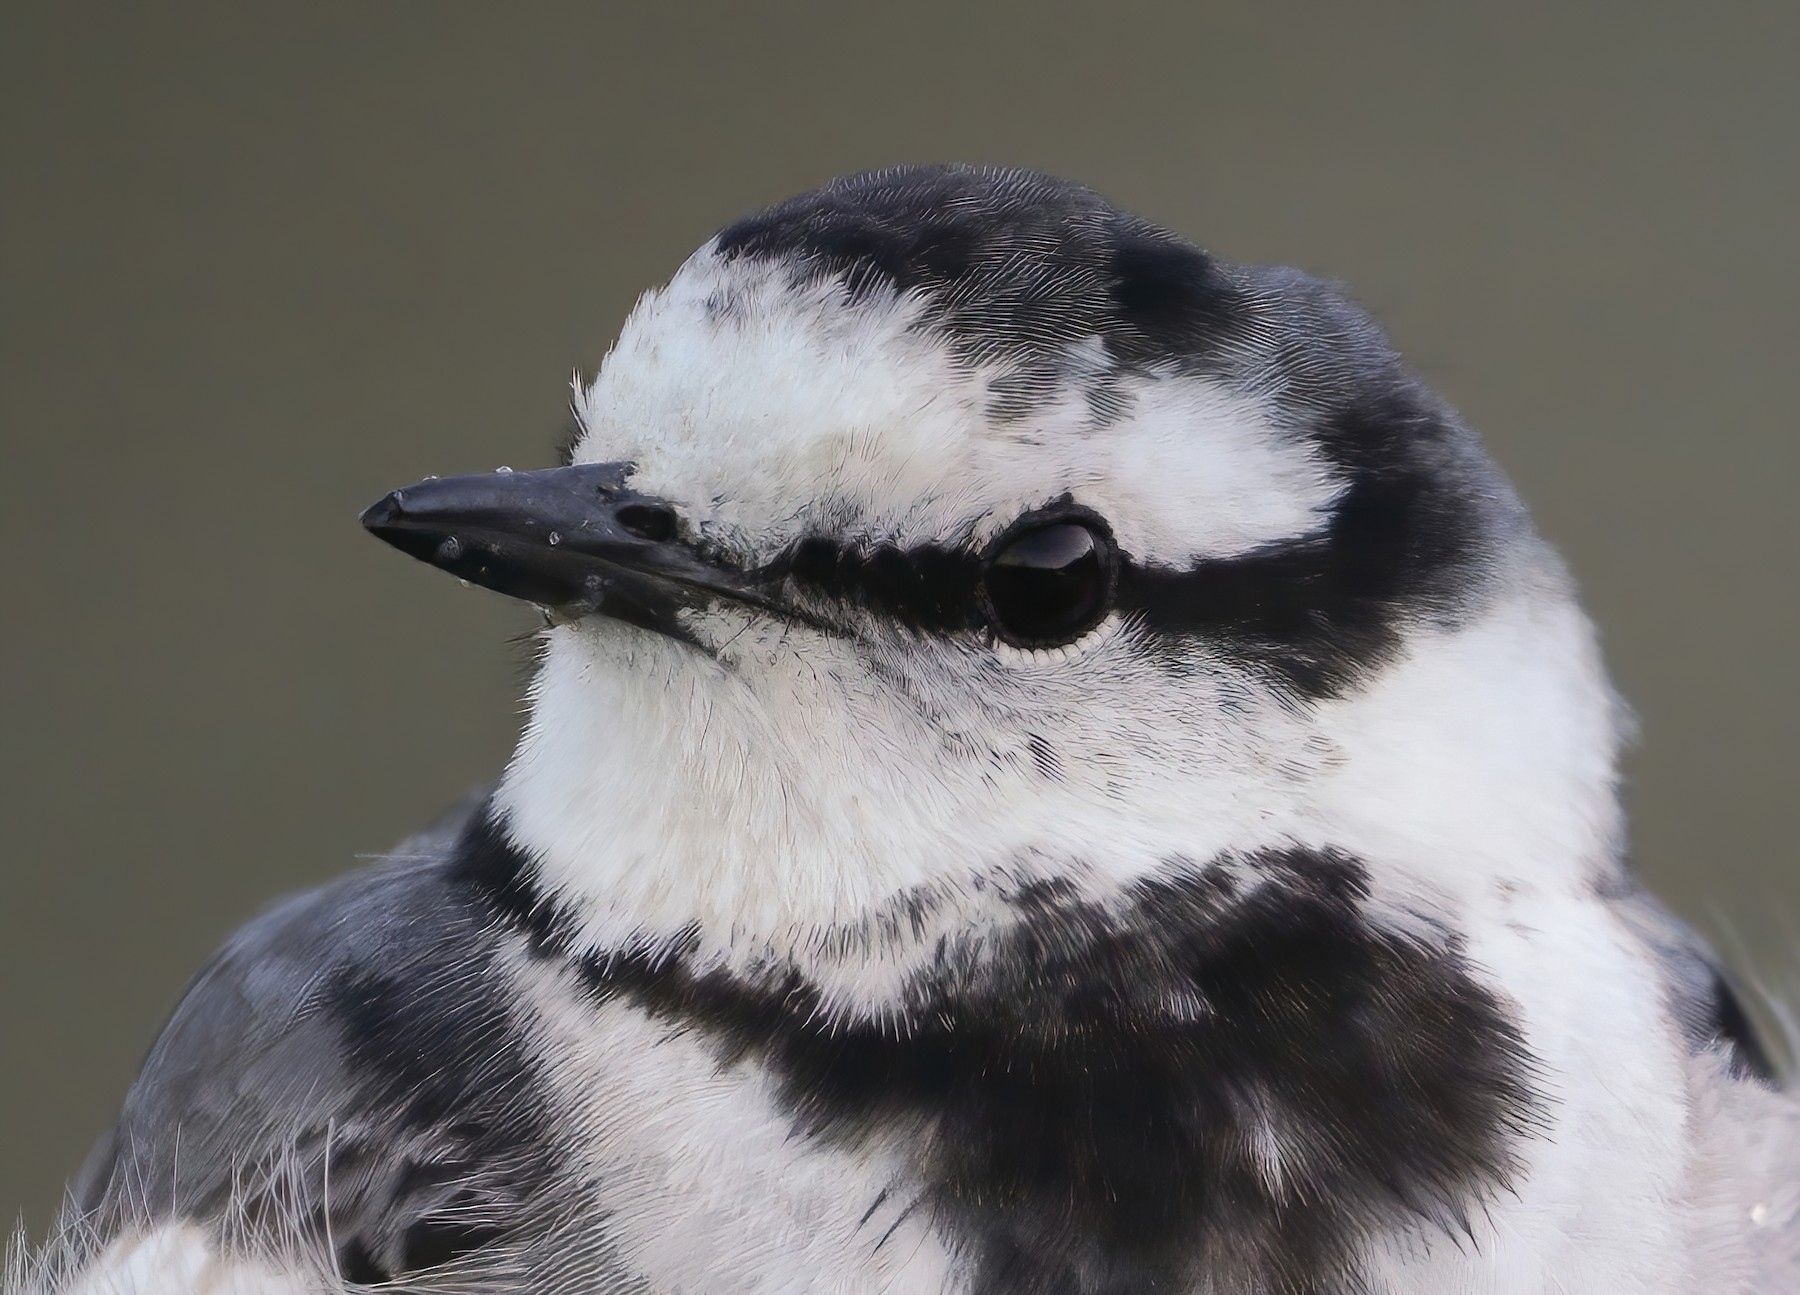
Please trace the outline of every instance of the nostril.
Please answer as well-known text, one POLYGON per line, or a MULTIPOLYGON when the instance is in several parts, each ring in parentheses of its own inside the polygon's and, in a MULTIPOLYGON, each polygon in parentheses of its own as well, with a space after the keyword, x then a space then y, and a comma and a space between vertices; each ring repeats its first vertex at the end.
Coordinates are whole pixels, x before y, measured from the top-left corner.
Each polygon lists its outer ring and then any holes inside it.
POLYGON ((613 516, 620 527, 635 537, 652 542, 666 541, 674 537, 677 527, 677 520, 673 510, 665 506, 645 503, 629 503, 618 507, 613 516))

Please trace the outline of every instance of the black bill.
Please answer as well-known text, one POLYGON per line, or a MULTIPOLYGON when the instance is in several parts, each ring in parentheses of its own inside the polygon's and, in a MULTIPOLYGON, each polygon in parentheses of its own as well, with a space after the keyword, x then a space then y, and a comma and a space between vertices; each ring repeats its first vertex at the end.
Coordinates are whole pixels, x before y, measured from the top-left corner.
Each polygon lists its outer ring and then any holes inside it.
POLYGON ((364 528, 398 549, 472 583, 570 615, 597 612, 671 633, 673 611, 724 598, 780 611, 753 577, 700 555, 693 543, 681 537, 678 515, 667 503, 625 488, 628 464, 592 464, 549 469, 428 479, 391 493, 361 514, 364 528))

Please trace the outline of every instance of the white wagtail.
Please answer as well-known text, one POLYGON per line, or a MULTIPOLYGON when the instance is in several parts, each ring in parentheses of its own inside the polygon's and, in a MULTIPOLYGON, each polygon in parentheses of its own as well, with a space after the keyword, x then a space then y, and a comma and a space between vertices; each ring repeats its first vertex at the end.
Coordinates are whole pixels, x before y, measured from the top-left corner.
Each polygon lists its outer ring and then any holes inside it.
POLYGON ((1021 171, 928 166, 836 182, 728 227, 638 305, 592 385, 576 384, 577 432, 563 467, 424 480, 375 503, 362 522, 399 550, 547 613, 525 735, 495 790, 380 866, 281 907, 235 936, 192 985, 71 1196, 60 1254, 12 1283, 75 1292, 871 1293, 1009 1295, 1800 1291, 1800 1105, 1779 1087, 1712 953, 1638 886, 1623 861, 1615 769, 1622 715, 1565 572, 1474 437, 1335 287, 1291 270, 1234 266, 1078 187, 1021 171))

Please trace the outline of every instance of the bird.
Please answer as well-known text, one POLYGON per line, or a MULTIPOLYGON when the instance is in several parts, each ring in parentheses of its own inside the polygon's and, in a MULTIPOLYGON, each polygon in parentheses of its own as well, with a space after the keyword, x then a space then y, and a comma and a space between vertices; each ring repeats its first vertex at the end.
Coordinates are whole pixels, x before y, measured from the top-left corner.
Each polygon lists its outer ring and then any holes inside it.
POLYGON ((1478 438, 1338 285, 1295 270, 1235 264, 1081 186, 1026 170, 943 164, 844 177, 728 225, 635 306, 594 377, 573 382, 574 429, 557 467, 427 478, 379 499, 360 521, 398 552, 542 612, 527 720, 499 779, 373 866, 274 909, 232 937, 193 982, 70 1193, 56 1239, 9 1278, 12 1293, 351 1292, 1363 1295, 1797 1291, 1800 1287, 1800 1108, 1725 961, 1635 878, 1618 797, 1617 755, 1632 731, 1568 572, 1478 438))

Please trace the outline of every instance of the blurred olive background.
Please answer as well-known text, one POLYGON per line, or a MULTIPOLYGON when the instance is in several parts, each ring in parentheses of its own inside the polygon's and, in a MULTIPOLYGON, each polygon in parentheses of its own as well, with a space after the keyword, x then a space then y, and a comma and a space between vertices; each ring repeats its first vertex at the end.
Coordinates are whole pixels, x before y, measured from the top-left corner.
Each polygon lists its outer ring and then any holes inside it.
POLYGON ((1785 975, 1800 941, 1800 874, 1792 844, 1796 618, 1795 409, 1800 8, 1791 4, 1289 5, 1234 0, 1162 5, 509 5, 103 6, 9 2, 0 13, 0 363, 4 880, 0 895, 0 1205, 41 1226, 187 977, 229 930, 274 897, 329 877, 395 840, 502 765, 518 719, 528 617, 377 545, 354 522, 364 503, 420 475, 549 462, 575 367, 591 373, 633 299, 732 217, 852 169, 924 159, 1022 163, 1076 178, 1236 259, 1285 261, 1346 280, 1480 429, 1571 560, 1644 731, 1629 768, 1637 856, 1652 883, 1753 965, 1785 975))

